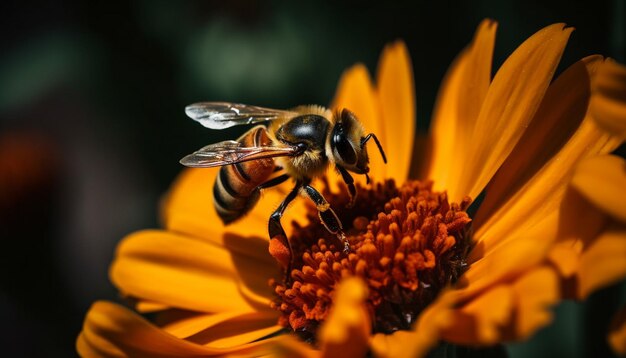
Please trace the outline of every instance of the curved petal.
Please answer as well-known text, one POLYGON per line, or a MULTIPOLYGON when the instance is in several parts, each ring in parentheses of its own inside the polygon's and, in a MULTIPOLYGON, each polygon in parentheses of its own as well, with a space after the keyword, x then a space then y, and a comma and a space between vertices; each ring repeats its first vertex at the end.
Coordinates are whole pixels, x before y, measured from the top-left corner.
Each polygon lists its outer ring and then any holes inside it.
POLYGON ((626 277, 626 227, 623 225, 617 225, 609 228, 598 237, 583 253, 580 259, 580 267, 578 271, 578 296, 584 298, 597 289, 607 286, 626 277))
POLYGON ((472 140, 466 149, 469 153, 467 162, 463 167, 461 185, 458 193, 475 198, 484 188, 514 147, 537 110, 557 66, 572 29, 564 28, 564 24, 555 24, 540 30, 518 47, 497 72, 489 88, 471 136, 472 140))
POLYGON ((467 271, 462 275, 457 284, 459 291, 466 297, 470 297, 484 290, 501 282, 509 280, 530 269, 544 260, 547 256, 552 244, 552 240, 546 240, 545 237, 556 237, 559 228, 558 213, 554 212, 524 231, 511 233, 501 244, 486 252, 482 242, 478 242, 470 255, 470 265, 467 271))
POLYGON ((614 351, 618 354, 622 356, 626 355, 626 307, 624 307, 616 314, 611 325, 609 334, 608 339, 610 345, 614 351))
POLYGON ((142 313, 151 313, 168 310, 170 308, 169 306, 159 302, 150 301, 150 300, 143 299, 136 302, 133 308, 139 312, 142 313))
POLYGON ((590 158, 582 162, 576 169, 573 177, 571 181, 572 186, 594 205, 620 221, 626 223, 626 161, 618 156, 609 155, 590 158))
POLYGON ((365 305, 368 294, 367 286, 363 283, 361 279, 353 277, 342 280, 336 289, 333 306, 326 320, 320 329, 318 339, 319 339, 323 357, 339 357, 343 356, 354 357, 360 357, 365 356, 369 348, 368 342, 371 329, 371 322, 366 305, 365 305))
POLYGON ((443 335, 446 340, 457 344, 488 345, 494 344, 500 340, 502 328, 510 323, 514 304, 514 293, 512 288, 507 285, 500 285, 492 288, 474 299, 464 307, 454 312, 454 324, 444 331, 443 335))
POLYGON ((555 305, 560 299, 560 288, 558 278, 556 272, 551 268, 544 266, 531 271, 527 273, 515 281, 512 286, 515 299, 515 318, 510 326, 507 330, 508 339, 522 340, 528 338, 540 328, 549 324, 552 320, 552 316, 551 307, 555 305))
MULTIPOLYGON (((407 179, 411 163, 411 156, 407 154, 407 150, 413 152, 413 142, 415 134, 415 96, 411 58, 404 42, 398 41, 385 47, 378 64, 377 87, 381 108, 382 122, 385 138, 380 138, 388 159, 387 177, 395 179, 397 183, 402 183, 407 179)), ((370 153, 370 157, 377 154, 370 153)))
POLYGON ((434 180, 435 190, 447 190, 450 198, 455 201, 467 194, 459 192, 459 179, 452 177, 454 171, 457 175, 462 172, 462 166, 467 160, 468 153, 466 149, 472 139, 468 134, 473 131, 473 127, 487 93, 491 77, 491 71, 492 59, 497 23, 490 20, 484 20, 479 26, 472 42, 455 60, 448 71, 441 86, 434 112, 431 128, 431 147, 430 156, 427 160, 429 167, 425 177, 434 180))
POLYGON ((490 345, 503 340, 518 340, 527 338, 539 328, 549 323, 552 317, 550 309, 560 298, 560 288, 557 276, 553 269, 543 266, 524 273, 520 276, 503 281, 498 285, 491 287, 454 312, 454 324, 444 331, 444 339, 458 344, 481 345, 490 345))
POLYGON ((593 94, 590 105, 591 112, 599 126, 622 139, 626 139, 626 67, 608 59, 600 69, 596 80, 594 81, 593 94))
POLYGON ((583 243, 579 240, 569 240, 555 243, 550 250, 549 256, 549 260, 559 272, 560 276, 566 279, 572 277, 578 270, 580 262, 580 256, 583 250, 583 243))
POLYGON ((437 344, 441 337, 443 330, 457 324, 453 319, 452 309, 458 303, 458 294, 452 290, 442 291, 436 300, 429 305, 421 312, 419 317, 413 328, 409 331, 397 331, 390 335, 378 333, 373 336, 370 343, 372 351, 374 352, 376 357, 392 357, 404 358, 423 357, 437 344))
POLYGON ((171 310, 157 316, 157 323, 161 329, 179 338, 185 339, 191 342, 214 348, 225 348, 232 347, 255 341, 280 331, 282 327, 277 325, 277 318, 275 312, 230 312, 215 314, 205 314, 186 311, 171 310))
MULTIPOLYGON (((344 72, 339 82, 333 102, 331 107, 334 109, 347 108, 356 114, 366 131, 375 133, 380 138, 386 138, 385 129, 380 118, 380 108, 377 96, 369 74, 366 68, 363 64, 357 64, 344 72)), ((377 180, 383 180, 386 176, 386 170, 385 165, 379 155, 370 155, 370 176, 377 180)), ((360 175, 354 179, 364 184, 365 180, 360 175)), ((385 146, 387 143, 380 143, 385 146)))
POLYGON ((207 347, 178 338, 160 329, 136 314, 121 306, 104 301, 100 301, 93 304, 86 316, 82 331, 77 339, 77 349, 79 354, 84 357, 194 357, 219 356, 229 354, 259 356, 275 353, 283 338, 279 337, 227 348, 215 348, 207 347))
MULTIPOLYGON (((164 223, 167 230, 186 234, 192 237, 208 240, 222 246, 234 243, 225 241, 228 233, 243 237, 254 236, 260 236, 266 240, 267 224, 270 215, 285 197, 287 192, 293 184, 286 183, 278 187, 264 190, 259 201, 247 216, 233 223, 226 226, 218 216, 213 206, 213 187, 219 168, 194 168, 184 170, 172 186, 164 201, 162 212, 164 223)), ((286 223, 292 220, 302 221, 303 213, 305 212, 303 200, 295 200, 286 212, 282 222, 286 223)), ((237 249, 242 249, 249 253, 245 241, 240 243, 237 249)), ((289 236, 291 230, 291 225, 285 225, 284 229, 289 236)), ((267 247, 263 250, 267 252, 267 247)))
MULTIPOLYGON (((119 245, 116 258, 112 265, 110 273, 112 282, 125 294, 138 298, 165 304, 169 306, 203 312, 254 311, 269 310, 269 303, 272 297, 272 291, 266 281, 273 277, 281 277, 276 264, 266 251, 264 256, 245 256, 207 242, 188 238, 179 234, 152 230, 147 230, 130 235, 119 245), (247 295, 250 291, 255 295, 247 295)), ((247 239, 251 245, 257 242, 256 246, 266 248, 263 239, 247 239)))

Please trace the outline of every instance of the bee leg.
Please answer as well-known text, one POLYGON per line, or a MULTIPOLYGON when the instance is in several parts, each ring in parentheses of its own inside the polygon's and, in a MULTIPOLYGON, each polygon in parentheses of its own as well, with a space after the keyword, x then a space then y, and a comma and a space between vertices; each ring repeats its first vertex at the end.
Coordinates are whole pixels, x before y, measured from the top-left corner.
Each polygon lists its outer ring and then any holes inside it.
MULTIPOLYGON (((284 239, 289 249, 289 259, 285 258, 285 262, 280 261, 286 269, 287 278, 289 278, 294 259, 293 250, 280 221, 285 210, 290 203, 292 201, 296 198, 303 183, 301 181, 297 181, 294 187, 271 215, 268 224, 268 231, 270 239, 271 240, 277 239, 282 241, 284 239)), ((280 178, 284 181, 285 179, 280 178)))
POLYGON ((356 187, 355 187, 353 178, 346 169, 342 168, 344 167, 337 166, 337 168, 348 188, 349 196, 350 196, 350 200, 347 206, 349 208, 353 207, 355 203, 357 195, 356 187))
POLYGON ((313 201, 316 206, 321 222, 330 233, 337 235, 344 245, 344 252, 350 252, 349 244, 342 230, 343 228, 340 220, 330 206, 330 205, 322 195, 314 188, 308 184, 303 185, 303 191, 306 196, 313 201))
POLYGON ((291 177, 287 174, 283 174, 281 175, 273 178, 261 184, 256 188, 260 190, 270 188, 275 186, 281 184, 291 177))

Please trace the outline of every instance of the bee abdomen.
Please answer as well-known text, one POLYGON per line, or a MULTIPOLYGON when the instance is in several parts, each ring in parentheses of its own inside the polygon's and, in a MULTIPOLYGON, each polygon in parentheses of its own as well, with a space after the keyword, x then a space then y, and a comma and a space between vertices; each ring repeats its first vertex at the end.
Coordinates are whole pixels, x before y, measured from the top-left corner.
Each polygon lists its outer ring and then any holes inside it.
MULTIPOLYGON (((225 224, 231 223, 245 215, 248 211, 254 207, 259 198, 260 191, 258 186, 268 180, 274 170, 275 165, 273 159, 264 159, 238 163, 221 167, 213 188, 214 204, 216 211, 225 224)), ((271 140, 268 136, 265 127, 259 126, 253 128, 237 140, 246 146, 261 146, 271 144, 271 140)))

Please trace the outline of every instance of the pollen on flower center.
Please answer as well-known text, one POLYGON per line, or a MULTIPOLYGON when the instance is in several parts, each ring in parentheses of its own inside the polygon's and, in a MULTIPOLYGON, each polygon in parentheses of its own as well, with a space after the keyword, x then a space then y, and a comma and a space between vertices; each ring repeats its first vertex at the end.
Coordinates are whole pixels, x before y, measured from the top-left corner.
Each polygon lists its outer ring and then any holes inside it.
POLYGON ((354 208, 344 209, 350 200, 345 192, 338 194, 325 190, 323 194, 333 206, 342 222, 351 250, 347 254, 343 252, 343 245, 320 224, 314 206, 310 206, 307 214, 310 224, 303 226, 295 224, 290 240, 294 253, 294 263, 290 279, 282 282, 271 281, 277 297, 271 306, 282 313, 279 323, 301 333, 307 338, 312 337, 320 323, 325 319, 332 304, 335 285, 344 277, 357 276, 362 278, 369 288, 368 306, 374 332, 390 333, 397 330, 408 329, 423 308, 429 304, 443 287, 456 280, 466 266, 465 260, 471 245, 469 224, 471 220, 465 212, 471 202, 470 198, 464 199, 460 204, 449 203, 446 193, 432 192, 432 182, 410 181, 398 188, 391 179, 368 188, 358 187, 359 196, 354 208))

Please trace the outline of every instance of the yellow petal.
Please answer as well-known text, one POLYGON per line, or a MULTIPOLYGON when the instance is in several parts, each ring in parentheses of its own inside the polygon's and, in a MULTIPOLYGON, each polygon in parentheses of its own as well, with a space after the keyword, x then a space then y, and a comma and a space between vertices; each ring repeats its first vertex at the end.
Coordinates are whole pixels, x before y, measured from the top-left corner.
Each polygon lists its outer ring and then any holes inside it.
MULTIPOLYGON (((130 235, 119 245, 116 258, 112 265, 110 273, 112 282, 125 294, 174 307, 205 312, 249 311, 269 310, 269 303, 273 295, 267 283, 268 279, 280 277, 279 269, 265 250, 265 258, 244 255, 231 251, 208 242, 189 238, 176 233, 148 230, 130 235)), ((248 238, 249 245, 254 245, 255 240, 265 249, 263 240, 248 238)), ((240 241, 244 238, 232 238, 240 241)))
MULTIPOLYGON (((373 132, 380 138, 386 138, 385 130, 380 117, 380 108, 377 96, 368 72, 364 65, 357 64, 344 72, 339 82, 335 96, 331 107, 334 109, 347 108, 356 114, 367 132, 373 132)), ((370 168, 370 176, 378 180, 383 180, 386 176, 386 170, 385 165, 380 157, 369 148, 370 168)), ((364 184, 364 180, 362 176, 358 176, 354 179, 364 184)), ((381 143, 385 148, 388 143, 381 143)))
POLYGON ((371 329, 371 321, 365 304, 368 294, 366 285, 358 278, 348 278, 340 282, 336 290, 333 306, 326 320, 320 329, 318 337, 323 357, 339 357, 343 356, 352 357, 360 357, 365 356, 369 348, 368 342, 371 329))
POLYGON ((215 348, 225 348, 232 347, 255 341, 279 331, 283 328, 277 325, 276 315, 272 312, 231 312, 216 314, 201 314, 193 312, 170 311, 157 317, 157 321, 163 330, 177 337, 202 345, 215 348))
POLYGON ((501 328, 510 321, 513 302, 513 293, 510 287, 504 285, 500 285, 492 288, 481 295, 475 298, 468 304, 460 309, 455 311, 454 318, 455 324, 450 326, 443 334, 446 340, 457 344, 488 345, 496 343, 500 339, 501 333, 501 328))
POLYGON ((463 172, 463 165, 467 160, 468 153, 466 149, 472 139, 470 135, 486 95, 491 78, 491 65, 497 24, 490 20, 484 20, 479 26, 472 42, 455 60, 445 77, 440 90, 435 108, 431 130, 431 152, 428 160, 429 168, 425 177, 433 179, 436 190, 447 190, 452 201, 457 201, 468 193, 459 192, 460 180, 457 176, 463 172))
MULTIPOLYGON (((411 163, 411 154, 413 150, 413 139, 415 135, 415 98, 411 58, 403 41, 398 41, 385 47, 378 65, 377 87, 382 113, 382 122, 385 136, 381 140, 388 159, 387 176, 396 180, 397 183, 402 183, 407 179, 411 163)), ((369 145, 370 156, 376 155, 374 145, 369 145)))
POLYGON ((469 159, 463 169, 463 180, 459 192, 475 198, 484 188, 514 147, 537 110, 557 66, 572 29, 564 29, 564 24, 555 24, 542 29, 527 40, 506 60, 493 79, 475 124, 470 145, 466 149, 469 153, 469 159))
POLYGON ((77 341, 77 351, 83 357, 197 357, 216 356, 230 354, 257 356, 274 353, 276 343, 283 338, 279 337, 229 348, 215 348, 207 347, 178 338, 158 328, 146 320, 123 307, 109 302, 100 301, 93 304, 86 316, 82 331, 77 341))
POLYGON ((612 348, 618 355, 622 356, 626 355, 626 307, 624 307, 616 314, 612 322, 608 338, 609 343, 612 348))
POLYGON ((619 157, 612 155, 608 155, 590 158, 582 162, 576 169, 571 182, 574 188, 579 191, 582 195, 592 203, 599 208, 622 222, 626 223, 626 161, 619 157))
POLYGON ((593 94, 590 105, 592 115, 599 125, 601 127, 622 139, 626 139, 626 67, 608 59, 600 69, 597 78, 594 82, 594 87, 593 94))
POLYGON ((586 298, 589 294, 598 289, 607 286, 620 280, 626 277, 626 228, 622 225, 617 225, 609 228, 603 233, 584 251, 580 260, 580 268, 578 272, 579 286, 579 297, 586 298))
POLYGON ((458 300, 458 294, 450 290, 441 292, 438 298, 424 309, 420 314, 416 323, 410 331, 397 331, 390 335, 379 333, 374 335, 371 340, 371 348, 376 357, 405 358, 424 357, 438 342, 441 338, 443 330, 457 323, 453 319, 452 311, 458 300))
MULTIPOLYGON (((267 189, 262 192, 260 200, 247 216, 227 226, 222 223, 213 206, 213 185, 219 169, 215 168, 203 168, 201 169, 187 169, 183 171, 172 187, 170 192, 166 197, 163 207, 163 215, 165 226, 168 230, 187 234, 192 237, 201 238, 223 246, 238 244, 238 249, 248 250, 246 241, 237 243, 232 241, 228 242, 226 233, 244 237, 253 236, 261 237, 267 240, 267 223, 271 214, 285 197, 287 191, 291 189, 294 183, 286 183, 278 187, 267 189)), ((288 223, 295 219, 301 222, 305 212, 303 200, 297 199, 289 207, 282 221, 284 223, 288 223)), ((289 236, 291 230, 291 225, 284 224, 284 229, 289 236)), ((267 246, 262 251, 267 252, 267 246)))
POLYGON ((560 298, 560 288, 558 278, 554 270, 548 267, 541 267, 527 273, 515 281, 512 287, 515 299, 515 319, 512 325, 512 330, 509 331, 512 336, 508 337, 509 339, 522 340, 528 338, 540 328, 550 323, 552 319, 551 307, 557 303, 560 298))

